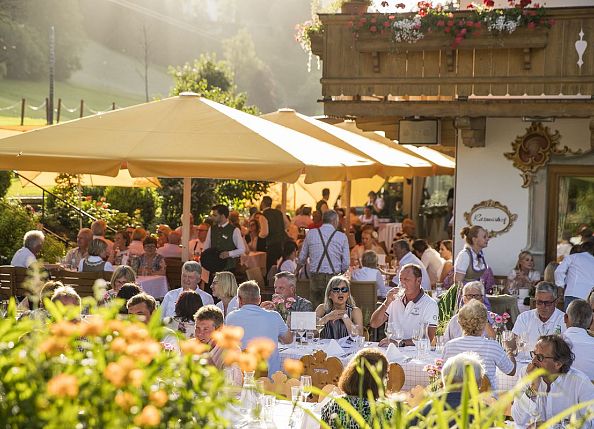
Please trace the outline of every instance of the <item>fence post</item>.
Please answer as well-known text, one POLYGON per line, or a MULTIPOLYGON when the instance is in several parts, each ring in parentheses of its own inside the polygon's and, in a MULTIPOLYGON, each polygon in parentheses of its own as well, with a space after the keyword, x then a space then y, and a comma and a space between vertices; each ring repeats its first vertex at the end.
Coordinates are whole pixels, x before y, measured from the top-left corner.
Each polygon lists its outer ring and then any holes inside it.
POLYGON ((56 124, 60 122, 61 110, 61 98, 58 99, 57 112, 56 124))
POLYGON ((114 102, 112 102, 112 110, 116 110, 116 103, 114 102))
POLYGON ((51 124, 50 123, 50 112, 49 99, 47 96, 45 99, 46 121, 47 125, 51 124))
POLYGON ((85 100, 81 99, 80 104, 80 114, 79 118, 83 118, 84 105, 84 101, 85 100))
POLYGON ((24 98, 22 98, 21 103, 21 120, 20 125, 23 126, 24 124, 25 107, 26 103, 26 99, 24 98))

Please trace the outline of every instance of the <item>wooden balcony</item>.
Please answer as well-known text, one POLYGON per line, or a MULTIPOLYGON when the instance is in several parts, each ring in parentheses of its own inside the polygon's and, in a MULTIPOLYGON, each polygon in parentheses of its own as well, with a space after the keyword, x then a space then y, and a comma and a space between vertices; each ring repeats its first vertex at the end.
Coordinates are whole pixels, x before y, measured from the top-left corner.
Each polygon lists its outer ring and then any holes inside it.
MULTIPOLYGON (((476 116, 553 116, 586 117, 594 115, 594 30, 594 7, 547 9, 547 18, 554 19, 556 23, 550 29, 542 28, 531 30, 522 27, 511 34, 497 35, 485 33, 465 39, 455 48, 450 47, 454 39, 442 33, 430 33, 416 43, 394 43, 389 35, 374 35, 362 31, 356 36, 349 25, 354 16, 339 14, 320 14, 325 30, 313 44, 314 53, 323 58, 322 91, 326 114, 340 116, 407 116, 416 115, 442 117, 476 116), (580 68, 575 42, 579 40, 581 30, 588 45, 580 68)), ((457 19, 468 13, 461 11, 455 13, 457 19)))

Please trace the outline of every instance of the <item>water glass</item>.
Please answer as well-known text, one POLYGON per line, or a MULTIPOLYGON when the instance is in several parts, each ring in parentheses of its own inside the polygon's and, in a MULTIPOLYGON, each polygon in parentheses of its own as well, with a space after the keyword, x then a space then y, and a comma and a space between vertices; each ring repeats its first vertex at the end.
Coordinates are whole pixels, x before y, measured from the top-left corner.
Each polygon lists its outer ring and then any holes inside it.
POLYGON ((292 386, 291 389, 291 399, 293 403, 299 402, 301 398, 301 390, 302 390, 301 386, 292 386))
POLYGON ((445 340, 444 336, 440 335, 439 335, 435 337, 436 339, 435 345, 436 347, 436 351, 437 353, 442 354, 444 350, 445 344, 445 340))
POLYGON ((423 358, 427 356, 429 351, 430 345, 429 339, 427 338, 421 338, 417 341, 416 345, 417 349, 417 357, 419 358, 423 358))
POLYGON ((314 332, 310 330, 307 330, 305 336, 306 340, 306 344, 311 344, 314 340, 314 332))
POLYGON ((273 420, 273 414, 274 408, 276 404, 276 398, 271 395, 262 395, 261 400, 261 410, 262 408, 261 416, 261 420, 265 422, 269 422, 273 420))

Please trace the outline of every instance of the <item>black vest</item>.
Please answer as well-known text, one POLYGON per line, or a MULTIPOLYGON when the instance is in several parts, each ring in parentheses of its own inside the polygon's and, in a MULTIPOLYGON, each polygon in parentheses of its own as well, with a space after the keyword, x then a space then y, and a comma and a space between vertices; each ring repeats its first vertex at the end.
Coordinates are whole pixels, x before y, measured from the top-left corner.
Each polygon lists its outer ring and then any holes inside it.
POLYGON ((286 235, 284 221, 284 215, 278 210, 269 208, 263 211, 263 216, 267 219, 268 223, 268 228, 269 232, 266 240, 267 244, 275 244, 284 243, 286 239, 286 235))
MULTIPOLYGON (((216 226, 211 227, 211 247, 221 251, 228 251, 235 250, 236 247, 233 241, 233 233, 236 227, 229 223, 223 227, 216 226)), ((237 263, 237 258, 228 258, 225 262, 224 270, 233 270, 237 263)))

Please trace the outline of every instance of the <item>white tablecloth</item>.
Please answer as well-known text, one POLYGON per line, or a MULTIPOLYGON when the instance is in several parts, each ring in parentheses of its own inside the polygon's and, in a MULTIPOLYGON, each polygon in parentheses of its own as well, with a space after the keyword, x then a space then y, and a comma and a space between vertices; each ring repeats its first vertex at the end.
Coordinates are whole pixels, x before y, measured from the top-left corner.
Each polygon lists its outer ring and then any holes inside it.
MULTIPOLYGON (((321 405, 316 403, 300 403, 298 408, 293 411, 293 405, 291 401, 281 400, 277 400, 272 413, 272 420, 276 428, 299 429, 318 429, 320 425, 318 420, 321 414, 321 405), (303 411, 303 409, 309 410, 316 418, 303 411)), ((224 417, 231 421, 230 428, 242 427, 245 422, 244 417, 239 408, 235 406, 229 406, 224 413, 224 417)), ((255 422, 254 425, 246 426, 246 428, 257 427, 268 427, 263 424, 257 426, 255 422)))
POLYGON ((247 268, 257 268, 255 267, 266 268, 266 252, 249 252, 249 254, 245 254, 240 257, 241 264, 247 266, 247 268))
POLYGON ((388 250, 390 250, 393 240, 395 236, 398 232, 402 232, 402 223, 383 223, 378 225, 378 242, 384 242, 388 250))
POLYGON ((168 291, 168 285, 167 281, 166 276, 137 276, 137 282, 142 288, 146 293, 156 298, 163 298, 168 291))

